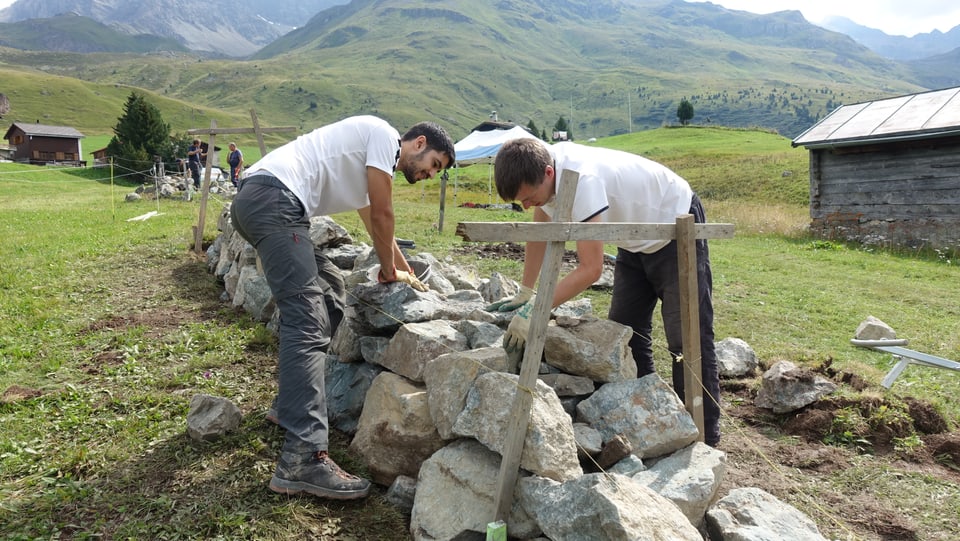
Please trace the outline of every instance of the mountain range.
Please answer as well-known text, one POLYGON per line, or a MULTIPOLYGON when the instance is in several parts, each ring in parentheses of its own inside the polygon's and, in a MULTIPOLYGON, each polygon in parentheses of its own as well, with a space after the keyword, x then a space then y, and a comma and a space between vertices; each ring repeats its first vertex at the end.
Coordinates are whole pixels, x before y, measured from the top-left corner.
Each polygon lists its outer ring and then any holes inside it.
POLYGON ((927 33, 922 33, 909 37, 898 35, 891 36, 882 31, 860 25, 847 18, 833 16, 820 22, 821 26, 847 35, 884 57, 897 60, 918 60, 945 54, 950 52, 960 47, 960 26, 956 26, 946 33, 937 30, 927 33))
MULTIPOLYGON (((87 49, 100 52, 58 52, 28 50, 27 19, 0 26, 0 67, 36 76, 65 76, 88 84, 129 86, 149 91, 175 119, 195 123, 197 112, 239 123, 251 107, 277 124, 295 124, 305 129, 358 112, 382 115, 401 127, 426 118, 440 120, 459 136, 496 111, 499 118, 549 129, 560 116, 566 118, 575 137, 603 136, 675 122, 678 102, 687 97, 696 107, 695 123, 764 127, 792 137, 840 104, 960 84, 960 48, 918 60, 888 59, 847 35, 811 24, 796 10, 759 15, 706 3, 663 0, 355 0, 349 2, 271 0, 272 9, 257 11, 250 6, 269 4, 263 0, 209 1, 191 8, 205 13, 185 21, 186 3, 179 0, 146 0, 128 3, 152 14, 135 27, 152 30, 155 47, 117 54, 117 49, 87 49), (259 28, 262 21, 291 29, 273 37, 250 30, 242 33, 247 44, 223 46, 228 18, 259 28), (176 50, 170 40, 176 40, 189 51, 176 50)), ((0 13, 0 21, 22 16, 26 5, 44 6, 50 30, 40 43, 66 43, 64 25, 75 19, 117 29, 115 21, 135 19, 119 0, 20 0, 0 13), (77 15, 56 15, 57 5, 77 15)), ((953 39, 956 29, 940 37, 953 39)))
MULTIPOLYGON (((178 49, 165 39, 177 41, 186 49, 231 57, 247 57, 281 36, 301 26, 314 15, 328 8, 348 4, 350 0, 244 0, 230 1, 216 0, 202 4, 179 0, 18 0, 10 6, 0 10, 0 23, 28 22, 37 37, 53 32, 71 33, 64 25, 51 25, 43 20, 70 14, 91 19, 112 29, 122 36, 139 36, 139 43, 129 39, 113 38, 116 44, 109 46, 84 43, 82 39, 52 40, 48 43, 40 43, 36 40, 5 40, 4 45, 32 49, 65 50, 80 52, 99 50, 142 52, 143 44, 155 40, 155 50, 178 49)), ((897 60, 916 60, 944 54, 960 47, 960 25, 945 33, 936 30, 911 36, 889 35, 879 30, 860 25, 846 17, 832 16, 818 22, 819 26, 845 34, 884 57, 897 60)), ((96 37, 90 30, 85 36, 91 41, 98 42, 111 39, 98 28, 96 37)))
MULTIPOLYGON (((347 3, 347 0, 209 0, 201 2, 185 0, 18 0, 0 12, 0 23, 17 23, 34 19, 45 19, 67 14, 72 14, 91 19, 108 26, 121 35, 133 36, 142 35, 173 39, 189 50, 234 57, 243 57, 251 54, 270 42, 300 25, 314 15, 332 6, 347 3)), ((56 41, 46 48, 52 50, 72 50, 78 52, 89 52, 81 47, 72 49, 59 47, 56 41)), ((157 50, 165 50, 165 42, 156 42, 157 50)))

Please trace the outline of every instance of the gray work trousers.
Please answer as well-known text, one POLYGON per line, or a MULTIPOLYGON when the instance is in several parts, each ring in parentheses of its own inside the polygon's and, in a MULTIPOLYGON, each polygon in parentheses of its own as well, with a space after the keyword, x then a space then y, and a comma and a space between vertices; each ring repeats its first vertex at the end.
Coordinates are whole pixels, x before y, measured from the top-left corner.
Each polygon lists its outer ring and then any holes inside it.
POLYGON ((280 426, 286 429, 285 452, 304 453, 326 450, 328 446, 328 423, 325 392, 324 371, 326 351, 334 331, 342 319, 345 296, 345 286, 339 271, 315 246, 309 236, 310 221, 301 202, 277 179, 269 175, 257 175, 245 179, 231 206, 231 220, 236 231, 256 248, 267 282, 276 301, 280 316, 279 335, 278 392, 275 407, 280 426))
MULTIPOLYGON (((614 274, 614 285, 608 318, 633 328, 634 334, 629 343, 638 369, 638 376, 642 377, 655 371, 652 344, 652 318, 657 302, 661 301, 661 314, 669 351, 674 360, 682 353, 682 333, 677 242, 673 240, 663 248, 651 254, 618 250, 614 274)), ((714 446, 719 442, 720 396, 719 377, 714 340, 712 294, 712 277, 707 240, 696 240, 699 311, 699 324, 702 368, 701 381, 705 390, 704 405, 705 442, 714 446)), ((685 395, 682 363, 672 362, 672 382, 675 391, 682 401, 685 395)), ((705 213, 699 198, 694 195, 690 210, 696 223, 705 223, 705 213)))

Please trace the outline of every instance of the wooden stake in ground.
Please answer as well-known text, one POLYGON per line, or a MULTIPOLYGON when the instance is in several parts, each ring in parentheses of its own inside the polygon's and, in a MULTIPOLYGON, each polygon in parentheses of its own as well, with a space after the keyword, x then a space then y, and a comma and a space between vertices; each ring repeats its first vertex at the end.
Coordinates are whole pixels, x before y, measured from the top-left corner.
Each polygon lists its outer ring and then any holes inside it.
POLYGON ((668 240, 677 239, 683 337, 683 356, 685 380, 685 404, 698 428, 700 442, 704 439, 703 388, 701 384, 698 290, 695 239, 732 238, 734 233, 733 224, 695 224, 693 215, 679 216, 676 224, 628 223, 569 223, 579 175, 576 171, 563 170, 559 186, 554 222, 540 223, 508 223, 460 222, 456 233, 466 241, 511 241, 516 242, 543 241, 547 243, 518 384, 505 442, 495 501, 495 520, 507 521, 514 491, 536 383, 554 291, 557 283, 562 256, 567 241, 590 240, 612 241, 623 240, 668 240))
MULTIPOLYGON (((561 240, 547 243, 539 280, 538 291, 530 318, 529 332, 522 361, 517 390, 511 412, 498 481, 498 488, 495 500, 495 520, 507 521, 512 500, 512 494, 517 480, 522 451, 526 433, 544 345, 547 325, 552 307, 552 302, 566 243, 561 240)), ((571 219, 573 202, 580 173, 564 169, 561 176, 560 189, 557 195, 555 218, 567 222, 571 219)))
MULTIPOLYGON (((215 149, 215 139, 217 134, 234 134, 255 133, 262 156, 267 154, 263 138, 263 133, 271 133, 295 131, 296 127, 261 128, 254 109, 249 110, 254 128, 224 128, 218 129, 215 118, 211 120, 211 125, 209 129, 191 129, 186 132, 190 135, 209 135, 208 146, 208 155, 215 149)), ((205 223, 207 201, 209 196, 209 189, 212 167, 212 155, 206 162, 202 191, 198 224, 193 228, 194 240, 194 249, 197 254, 202 253, 202 241, 205 223)))

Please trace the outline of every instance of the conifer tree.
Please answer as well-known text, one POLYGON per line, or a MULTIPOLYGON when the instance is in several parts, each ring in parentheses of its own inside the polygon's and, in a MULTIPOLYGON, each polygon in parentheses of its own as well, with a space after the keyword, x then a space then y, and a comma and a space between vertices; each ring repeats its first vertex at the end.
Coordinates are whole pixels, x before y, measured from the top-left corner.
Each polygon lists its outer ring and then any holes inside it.
POLYGON ((170 139, 170 126, 163 121, 160 111, 146 100, 142 94, 132 92, 124 106, 124 113, 119 119, 113 130, 114 134, 107 147, 107 154, 114 158, 115 162, 122 167, 133 171, 146 172, 152 167, 157 156, 167 163, 175 160, 173 153, 173 145, 170 139))
POLYGON ((694 116, 694 108, 691 102, 685 98, 683 98, 680 103, 677 110, 678 119, 683 126, 687 125, 694 116))

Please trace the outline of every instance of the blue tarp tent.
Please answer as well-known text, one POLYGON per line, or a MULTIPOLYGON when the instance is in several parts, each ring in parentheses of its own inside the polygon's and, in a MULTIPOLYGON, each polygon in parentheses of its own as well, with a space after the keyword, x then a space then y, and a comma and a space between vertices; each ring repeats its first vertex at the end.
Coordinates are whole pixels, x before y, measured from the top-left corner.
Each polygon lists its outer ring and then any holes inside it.
MULTIPOLYGON (((470 165, 484 163, 489 165, 488 174, 488 203, 493 203, 492 184, 492 165, 501 146, 507 141, 524 137, 537 138, 523 127, 508 123, 486 121, 476 127, 465 137, 455 144, 456 159, 455 184, 453 200, 456 206, 458 182, 458 168, 470 165)), ((446 174, 441 179, 441 192, 439 226, 439 231, 443 231, 443 226, 446 186, 446 174)))
POLYGON ((458 166, 464 166, 479 163, 493 163, 497 152, 506 141, 523 137, 534 138, 536 137, 524 128, 519 126, 503 127, 480 131, 476 129, 463 139, 455 144, 456 157, 458 166))

